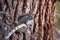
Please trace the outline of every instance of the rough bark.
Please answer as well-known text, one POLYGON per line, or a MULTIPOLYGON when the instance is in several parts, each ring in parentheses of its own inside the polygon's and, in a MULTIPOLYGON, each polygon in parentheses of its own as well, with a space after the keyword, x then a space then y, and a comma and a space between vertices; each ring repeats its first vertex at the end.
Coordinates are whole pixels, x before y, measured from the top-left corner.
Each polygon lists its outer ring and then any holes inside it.
MULTIPOLYGON (((20 39, 21 40, 54 40, 53 36, 54 24, 54 18, 55 4, 56 0, 1 0, 1 4, 3 5, 2 8, 3 6, 3 11, 4 11, 6 15, 3 16, 3 21, 7 24, 13 28, 18 25, 18 20, 17 20, 19 16, 21 16, 23 14, 33 14, 34 16, 34 24, 32 24, 33 26, 33 31, 32 33, 29 27, 25 33, 20 32, 18 33, 17 31, 16 35, 19 35, 20 39)), ((13 35, 12 35, 10 40, 15 40, 16 37, 13 35)), ((31 28, 32 28, 32 27, 31 26, 31 28)), ((17 40, 17 39, 16 38, 16 40, 17 40)))

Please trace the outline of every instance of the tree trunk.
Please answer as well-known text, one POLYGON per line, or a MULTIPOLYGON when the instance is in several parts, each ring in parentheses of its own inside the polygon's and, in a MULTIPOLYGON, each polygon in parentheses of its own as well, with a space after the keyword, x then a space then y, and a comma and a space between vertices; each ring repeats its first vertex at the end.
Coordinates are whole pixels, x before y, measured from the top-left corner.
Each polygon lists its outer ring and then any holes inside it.
MULTIPOLYGON (((4 11, 6 15, 3 16, 3 21, 10 26, 14 28, 14 27, 18 25, 18 20, 17 20, 19 16, 23 15, 24 14, 33 14, 34 16, 34 24, 32 24, 33 26, 33 31, 32 33, 29 27, 25 33, 20 32, 18 33, 17 31, 16 35, 14 33, 10 38, 10 40, 17 40, 16 36, 17 34, 19 36, 19 40, 54 40, 53 36, 54 26, 54 16, 55 8, 55 4, 56 0, 1 0, 1 4, 3 5, 2 8, 3 6, 3 11, 4 11), (15 35, 15 36, 14 37, 14 35, 15 35)), ((31 28, 32 28, 32 27, 31 26, 31 28)))

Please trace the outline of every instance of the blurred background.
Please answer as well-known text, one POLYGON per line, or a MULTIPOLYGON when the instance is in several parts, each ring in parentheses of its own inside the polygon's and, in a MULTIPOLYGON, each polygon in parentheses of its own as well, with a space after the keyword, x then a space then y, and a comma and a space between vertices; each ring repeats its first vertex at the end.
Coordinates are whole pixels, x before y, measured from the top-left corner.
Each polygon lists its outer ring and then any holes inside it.
POLYGON ((55 27, 59 29, 60 29, 60 2, 58 0, 56 3, 56 11, 55 22, 55 27))

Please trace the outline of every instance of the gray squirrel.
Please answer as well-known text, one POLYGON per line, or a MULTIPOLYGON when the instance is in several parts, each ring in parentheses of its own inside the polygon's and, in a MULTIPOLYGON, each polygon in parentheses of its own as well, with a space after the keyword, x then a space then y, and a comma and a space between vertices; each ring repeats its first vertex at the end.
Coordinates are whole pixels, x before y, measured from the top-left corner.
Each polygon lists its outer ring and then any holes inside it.
POLYGON ((25 14, 21 16, 18 18, 18 26, 17 26, 13 29, 10 28, 10 26, 2 22, 1 18, 0 21, 1 21, 0 24, 4 29, 5 28, 5 30, 9 30, 10 31, 6 31, 4 35, 4 39, 7 39, 14 33, 18 30, 20 29, 20 31, 25 32, 23 31, 27 29, 26 28, 31 24, 32 21, 33 23, 33 18, 34 18, 32 14, 25 14), (4 24, 6 26, 4 27, 3 26, 4 24))

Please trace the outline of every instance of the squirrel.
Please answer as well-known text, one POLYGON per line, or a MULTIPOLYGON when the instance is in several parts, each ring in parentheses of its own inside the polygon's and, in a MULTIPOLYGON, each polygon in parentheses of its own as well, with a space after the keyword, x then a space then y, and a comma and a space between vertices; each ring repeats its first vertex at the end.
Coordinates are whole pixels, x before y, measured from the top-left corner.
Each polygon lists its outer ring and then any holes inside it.
MULTIPOLYGON (((4 29, 5 27, 5 29, 7 32, 4 33, 5 38, 6 39, 8 39, 11 35, 17 31, 25 32, 26 30, 33 20, 33 15, 31 14, 27 14, 20 16, 18 19, 18 26, 17 26, 13 29, 11 29, 9 25, 8 25, 3 22, 2 23, 2 19, 0 19, 1 22, 0 23, 1 27, 2 25, 4 29), (8 32, 7 29, 11 31, 8 32), (7 35, 5 35, 5 33, 7 33, 7 35), (4 25, 6 26, 4 27, 3 25, 4 25)), ((4 30, 3 30, 3 31, 4 31, 4 30)))

